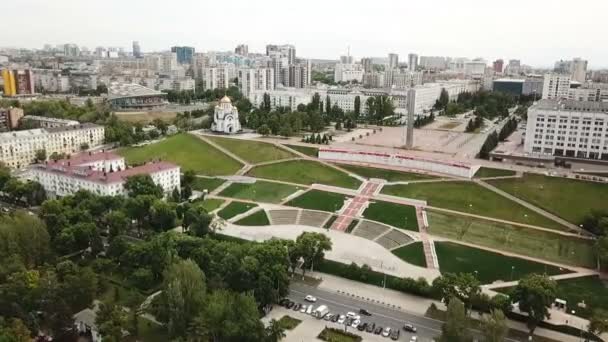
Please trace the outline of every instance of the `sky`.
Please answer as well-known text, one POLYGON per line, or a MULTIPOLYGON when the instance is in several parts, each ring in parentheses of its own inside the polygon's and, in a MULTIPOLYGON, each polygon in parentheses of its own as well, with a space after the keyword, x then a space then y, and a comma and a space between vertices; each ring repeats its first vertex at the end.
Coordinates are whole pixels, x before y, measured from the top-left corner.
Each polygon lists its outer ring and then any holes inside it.
POLYGON ((189 45, 202 52, 233 50, 238 43, 248 44, 250 52, 265 52, 265 44, 296 44, 297 57, 310 58, 337 59, 346 54, 348 46, 354 58, 386 56, 390 52, 398 53, 405 62, 408 53, 472 58, 481 57, 489 61, 499 58, 520 60, 525 64, 541 67, 551 67, 556 60, 580 57, 588 60, 591 68, 608 67, 608 42, 606 20, 608 1, 604 0, 382 0, 363 1, 357 0, 231 0, 225 1, 184 0, 3 0, 0 25, 0 46, 40 48, 45 44, 73 43, 91 48, 98 46, 118 46, 130 51, 133 40, 139 41, 144 52, 168 50, 172 45, 189 45))

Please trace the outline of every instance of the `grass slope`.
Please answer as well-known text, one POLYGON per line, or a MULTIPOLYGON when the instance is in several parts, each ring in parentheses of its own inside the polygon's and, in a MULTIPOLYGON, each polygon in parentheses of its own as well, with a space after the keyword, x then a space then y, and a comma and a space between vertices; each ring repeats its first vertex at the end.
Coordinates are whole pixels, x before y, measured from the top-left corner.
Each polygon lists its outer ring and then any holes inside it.
POLYGON ((211 137, 207 136, 207 138, 220 145, 249 163, 259 163, 269 161, 292 158, 296 156, 295 155, 272 144, 258 141, 239 139, 216 137, 211 137))
POLYGON ((374 178, 383 179, 389 182, 421 180, 437 178, 433 176, 410 172, 405 172, 401 171, 369 167, 355 165, 343 164, 338 164, 338 166, 349 171, 366 178, 374 178))
POLYGON ((211 192, 217 188, 225 182, 225 180, 218 178, 196 177, 192 185, 193 190, 201 191, 208 190, 208 192, 211 192))
POLYGON ((286 144, 285 146, 304 154, 313 157, 318 157, 318 148, 314 147, 297 145, 292 145, 286 144))
POLYGON ((372 220, 384 223, 395 227, 413 231, 419 231, 416 215, 416 211, 414 207, 410 206, 380 201, 371 202, 363 213, 363 217, 372 220))
POLYGON ((509 252, 565 264, 592 268, 595 267, 595 258, 592 246, 594 242, 573 237, 566 237, 554 233, 483 220, 475 219, 459 215, 447 214, 429 210, 427 213, 430 226, 429 230, 431 234, 509 252))
POLYGON ((235 224, 245 226, 263 226, 270 225, 269 219, 268 218, 264 210, 260 210, 251 215, 245 217, 235 222, 235 224))
POLYGON ((497 177, 510 176, 515 176, 517 172, 510 170, 501 169, 485 167, 481 167, 476 173, 474 177, 477 178, 497 177))
POLYGON ((226 220, 227 220, 235 216, 245 212, 258 205, 255 204, 242 202, 233 201, 225 207, 218 212, 218 216, 226 220))
POLYGON ((327 211, 330 212, 334 212, 341 209, 347 196, 341 194, 321 191, 317 190, 311 190, 289 201, 286 205, 306 209, 327 211))
POLYGON ((487 182, 517 197, 529 202, 569 221, 576 224, 581 223, 585 215, 592 210, 608 210, 608 184, 598 183, 532 174, 526 174, 521 178, 514 179, 492 180, 487 182))
POLYGON ((422 242, 415 242, 408 245, 404 246, 392 251, 392 253, 401 259, 408 263, 418 266, 423 267, 427 267, 426 262, 423 245, 422 242))
POLYGON ((567 230, 563 226, 504 197, 473 182, 459 181, 455 182, 420 183, 416 184, 384 186, 381 193, 409 198, 426 200, 430 206, 438 207, 484 216, 544 227, 559 230, 567 230))
POLYGON ((220 199, 206 199, 200 204, 207 212, 211 212, 216 209, 220 207, 225 201, 220 199))
POLYGON ((347 188, 355 189, 359 187, 361 182, 355 178, 351 177, 345 173, 317 162, 308 160, 294 160, 274 164, 255 167, 248 172, 250 176, 275 180, 308 185, 315 183, 330 185, 347 188))
POLYGON ((569 272, 557 267, 497 253, 450 242, 435 242, 435 247, 439 263, 440 269, 442 273, 475 273, 477 270, 477 277, 484 285, 499 280, 506 281, 517 280, 526 275, 532 273, 553 275, 567 273, 569 272))
POLYGON ((119 149, 118 153, 127 159, 128 164, 139 164, 156 159, 160 159, 174 163, 181 166, 181 171, 192 170, 198 174, 213 175, 231 175, 238 171, 242 165, 238 162, 193 135, 187 134, 179 134, 156 143, 140 147, 128 147, 119 149))
POLYGON ((298 187, 280 183, 259 181, 250 184, 238 183, 233 183, 225 189, 220 192, 219 196, 231 197, 269 203, 279 203, 284 198, 298 190, 298 187))

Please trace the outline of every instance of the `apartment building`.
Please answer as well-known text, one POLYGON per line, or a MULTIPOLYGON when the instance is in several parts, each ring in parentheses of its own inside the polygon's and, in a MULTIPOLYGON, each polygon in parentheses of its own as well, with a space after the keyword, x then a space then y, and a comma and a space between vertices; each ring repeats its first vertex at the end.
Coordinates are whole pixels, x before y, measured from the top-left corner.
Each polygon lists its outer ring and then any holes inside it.
POLYGON ((274 76, 274 69, 270 68, 242 68, 237 70, 238 86, 242 94, 247 98, 251 92, 258 90, 270 91, 275 89, 274 76))

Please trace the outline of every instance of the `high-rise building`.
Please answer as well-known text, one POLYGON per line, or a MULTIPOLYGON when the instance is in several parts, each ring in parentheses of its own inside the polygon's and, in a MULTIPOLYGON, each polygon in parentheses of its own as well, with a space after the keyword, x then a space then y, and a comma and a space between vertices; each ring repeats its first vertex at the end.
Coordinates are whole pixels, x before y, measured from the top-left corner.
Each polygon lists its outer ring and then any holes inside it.
POLYGON ((420 56, 419 63, 420 68, 424 69, 425 70, 431 70, 435 71, 444 70, 447 68, 447 60, 445 57, 437 56, 420 56))
POLYGON ((583 60, 580 58, 574 58, 571 63, 571 70, 570 74, 572 79, 578 82, 583 83, 586 81, 586 78, 588 62, 587 60, 583 60))
POLYGON ((398 68, 399 63, 399 59, 398 54, 394 53, 389 53, 388 56, 388 68, 391 69, 398 68))
POLYGON ((503 71, 504 63, 503 59, 498 59, 493 62, 493 68, 494 72, 498 73, 502 73, 503 71))
POLYGON ((416 71, 418 67, 418 55, 413 53, 410 53, 408 56, 408 66, 411 72, 412 71, 416 71))
POLYGON ((294 45, 288 44, 283 45, 266 45, 266 56, 272 56, 278 54, 282 57, 286 57, 287 59, 288 65, 295 64, 296 60, 296 49, 294 45))
POLYGON ((176 53, 177 57, 177 62, 180 64, 190 64, 192 63, 192 59, 195 52, 195 48, 194 47, 182 46, 175 46, 171 48, 171 52, 176 53))
POLYGON ((28 69, 26 70, 22 70, 2 69, 2 76, 4 84, 4 96, 16 96, 33 95, 35 92, 35 86, 32 71, 28 69))
POLYGON ((64 55, 67 57, 78 57, 80 54, 80 50, 77 44, 64 44, 63 49, 64 55))
POLYGON ((361 61, 362 66, 365 73, 371 73, 373 70, 373 65, 372 58, 362 58, 361 61))
POLYGON ((304 88, 311 84, 312 78, 312 66, 310 60, 306 60, 298 64, 289 66, 289 86, 297 88, 304 88))
POLYGON ((343 64, 352 64, 354 60, 352 56, 348 55, 342 55, 344 56, 340 56, 340 62, 343 64))
POLYGON ((242 94, 247 98, 253 91, 260 90, 275 90, 274 77, 274 69, 270 68, 242 68, 237 71, 238 85, 242 94))
POLYGON ((132 46, 132 52, 134 57, 137 58, 142 58, 143 56, 142 54, 140 45, 138 41, 133 41, 132 46))
POLYGON ((227 89, 230 85, 230 81, 236 77, 236 70, 234 64, 226 64, 221 66, 211 67, 206 67, 202 69, 203 90, 223 89, 227 89))
POLYGON ((570 75, 562 74, 545 74, 544 78, 542 96, 543 99, 555 99, 553 100, 567 99, 570 88, 570 83, 571 79, 570 75))
POLYGON ((4 132, 13 130, 18 127, 19 122, 24 115, 23 109, 14 107, 6 108, 0 108, 0 131, 4 132))
POLYGON ((235 54, 243 56, 247 56, 248 54, 248 45, 244 44, 239 44, 235 49, 235 54))

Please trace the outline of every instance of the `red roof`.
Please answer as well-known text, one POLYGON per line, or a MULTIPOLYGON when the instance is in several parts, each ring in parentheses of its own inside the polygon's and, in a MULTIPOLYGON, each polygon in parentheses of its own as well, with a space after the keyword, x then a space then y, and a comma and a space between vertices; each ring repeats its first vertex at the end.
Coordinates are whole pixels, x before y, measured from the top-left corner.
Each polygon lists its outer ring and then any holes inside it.
POLYGON ((92 163, 97 161, 114 160, 118 160, 124 158, 112 152, 98 152, 96 153, 83 153, 72 155, 68 158, 61 159, 56 161, 50 159, 45 165, 54 166, 66 166, 64 167, 73 166, 77 166, 92 163))
POLYGON ((322 148, 318 152, 343 153, 348 154, 371 155, 381 157, 389 157, 394 156, 395 158, 402 159, 410 160, 427 162, 445 165, 455 167, 468 169, 472 166, 461 163, 453 162, 448 162, 439 160, 423 158, 413 156, 409 156, 401 154, 396 154, 392 155, 384 153, 371 152, 355 151, 338 149, 322 148))

